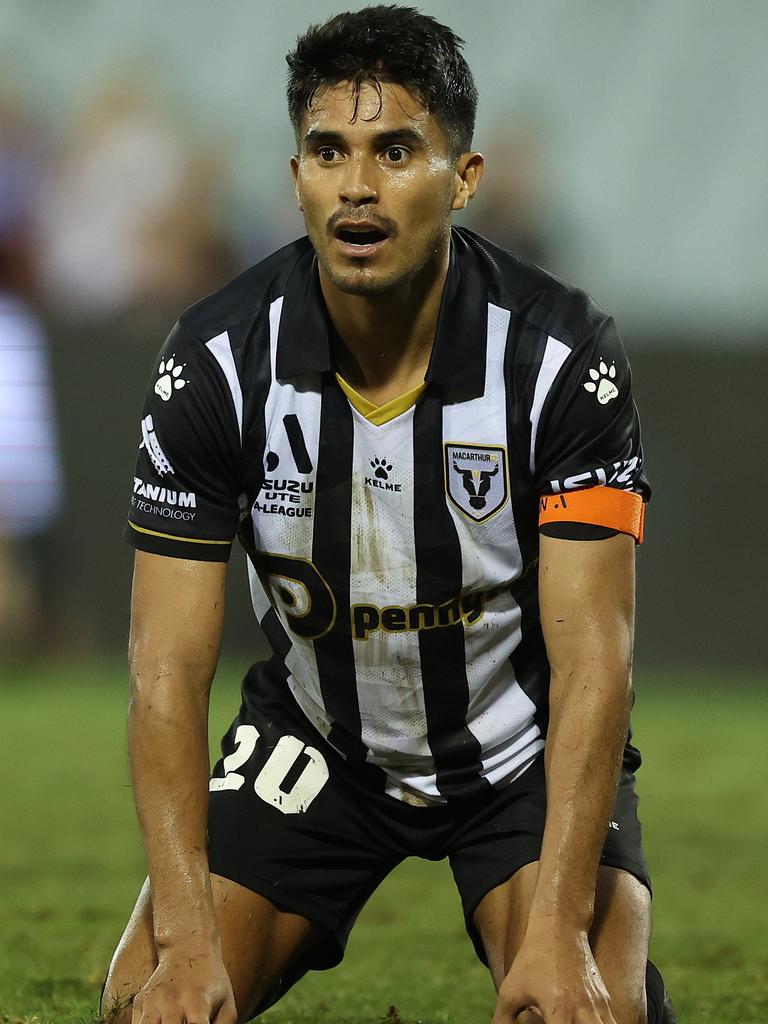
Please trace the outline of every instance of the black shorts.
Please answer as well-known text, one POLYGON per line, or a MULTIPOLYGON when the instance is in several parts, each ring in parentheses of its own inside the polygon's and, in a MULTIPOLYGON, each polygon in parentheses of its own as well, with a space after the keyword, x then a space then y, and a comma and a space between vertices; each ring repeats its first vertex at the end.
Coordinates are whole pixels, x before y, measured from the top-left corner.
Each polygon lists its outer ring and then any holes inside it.
MULTIPOLYGON (((309 969, 327 969, 341 962, 351 928, 363 906, 387 874, 409 855, 437 861, 447 856, 462 900, 466 927, 480 960, 487 964, 484 948, 471 916, 485 894, 512 876, 519 868, 539 858, 546 811, 543 754, 515 781, 482 800, 447 806, 413 807, 371 787, 312 727, 283 681, 272 677, 260 665, 256 682, 243 689, 257 694, 258 708, 250 695, 222 741, 222 754, 213 771, 209 809, 209 870, 268 898, 280 909, 304 916, 319 926, 324 937, 301 958, 283 984, 283 992, 309 969)), ((629 871, 651 890, 642 845, 633 775, 626 772, 622 779, 600 863, 629 871)))

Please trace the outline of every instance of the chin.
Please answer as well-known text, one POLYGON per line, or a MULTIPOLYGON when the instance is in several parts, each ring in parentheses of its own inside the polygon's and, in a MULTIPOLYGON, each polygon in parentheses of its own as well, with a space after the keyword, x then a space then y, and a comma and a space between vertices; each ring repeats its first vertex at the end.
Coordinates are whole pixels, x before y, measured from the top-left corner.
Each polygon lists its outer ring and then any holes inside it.
POLYGON ((382 295, 394 289, 411 275, 407 275, 377 272, 368 268, 353 268, 344 270, 328 267, 327 271, 334 285, 341 291, 347 294, 365 296, 382 295))

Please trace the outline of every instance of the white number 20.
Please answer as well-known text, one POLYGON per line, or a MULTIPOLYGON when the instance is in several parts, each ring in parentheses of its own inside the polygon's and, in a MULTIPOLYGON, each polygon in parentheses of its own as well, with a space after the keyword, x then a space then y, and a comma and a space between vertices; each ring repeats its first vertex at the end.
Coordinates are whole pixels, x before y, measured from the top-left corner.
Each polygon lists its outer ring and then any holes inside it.
MULTIPOLYGON (((304 813, 330 778, 326 762, 319 750, 305 744, 296 737, 286 734, 278 742, 254 782, 254 789, 259 797, 285 814, 304 813), (308 762, 288 792, 283 789, 282 784, 302 753, 308 758, 308 762)), ((224 777, 210 779, 209 789, 213 792, 241 789, 245 782, 245 777, 237 771, 247 762, 254 752, 260 734, 255 726, 242 725, 237 728, 235 735, 236 749, 223 759, 224 777)))

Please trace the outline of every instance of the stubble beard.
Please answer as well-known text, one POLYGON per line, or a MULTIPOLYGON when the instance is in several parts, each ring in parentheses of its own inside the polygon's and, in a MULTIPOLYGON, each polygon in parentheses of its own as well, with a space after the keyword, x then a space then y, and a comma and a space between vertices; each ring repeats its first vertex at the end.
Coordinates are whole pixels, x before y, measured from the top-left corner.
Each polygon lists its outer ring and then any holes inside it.
POLYGON ((420 274, 440 250, 446 231, 450 232, 450 223, 447 228, 443 226, 436 230, 420 254, 418 260, 388 273, 377 273, 373 267, 353 266, 347 269, 341 269, 335 265, 315 246, 318 260, 324 272, 338 290, 346 294, 367 297, 383 296, 394 291, 401 286, 407 284, 420 274))

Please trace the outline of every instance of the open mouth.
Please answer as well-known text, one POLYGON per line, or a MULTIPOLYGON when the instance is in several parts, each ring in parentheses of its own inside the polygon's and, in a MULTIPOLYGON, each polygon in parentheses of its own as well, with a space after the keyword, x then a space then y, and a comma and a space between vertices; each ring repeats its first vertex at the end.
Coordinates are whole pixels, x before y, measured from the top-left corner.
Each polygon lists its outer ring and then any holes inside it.
POLYGON ((352 223, 348 221, 339 223, 334 230, 334 236, 343 251, 348 255, 364 256, 374 254, 388 238, 387 231, 369 222, 352 223))
POLYGON ((362 245, 372 245, 385 239, 387 236, 383 231, 376 229, 371 229, 355 230, 348 228, 343 228, 337 232, 336 237, 349 244, 362 245))

